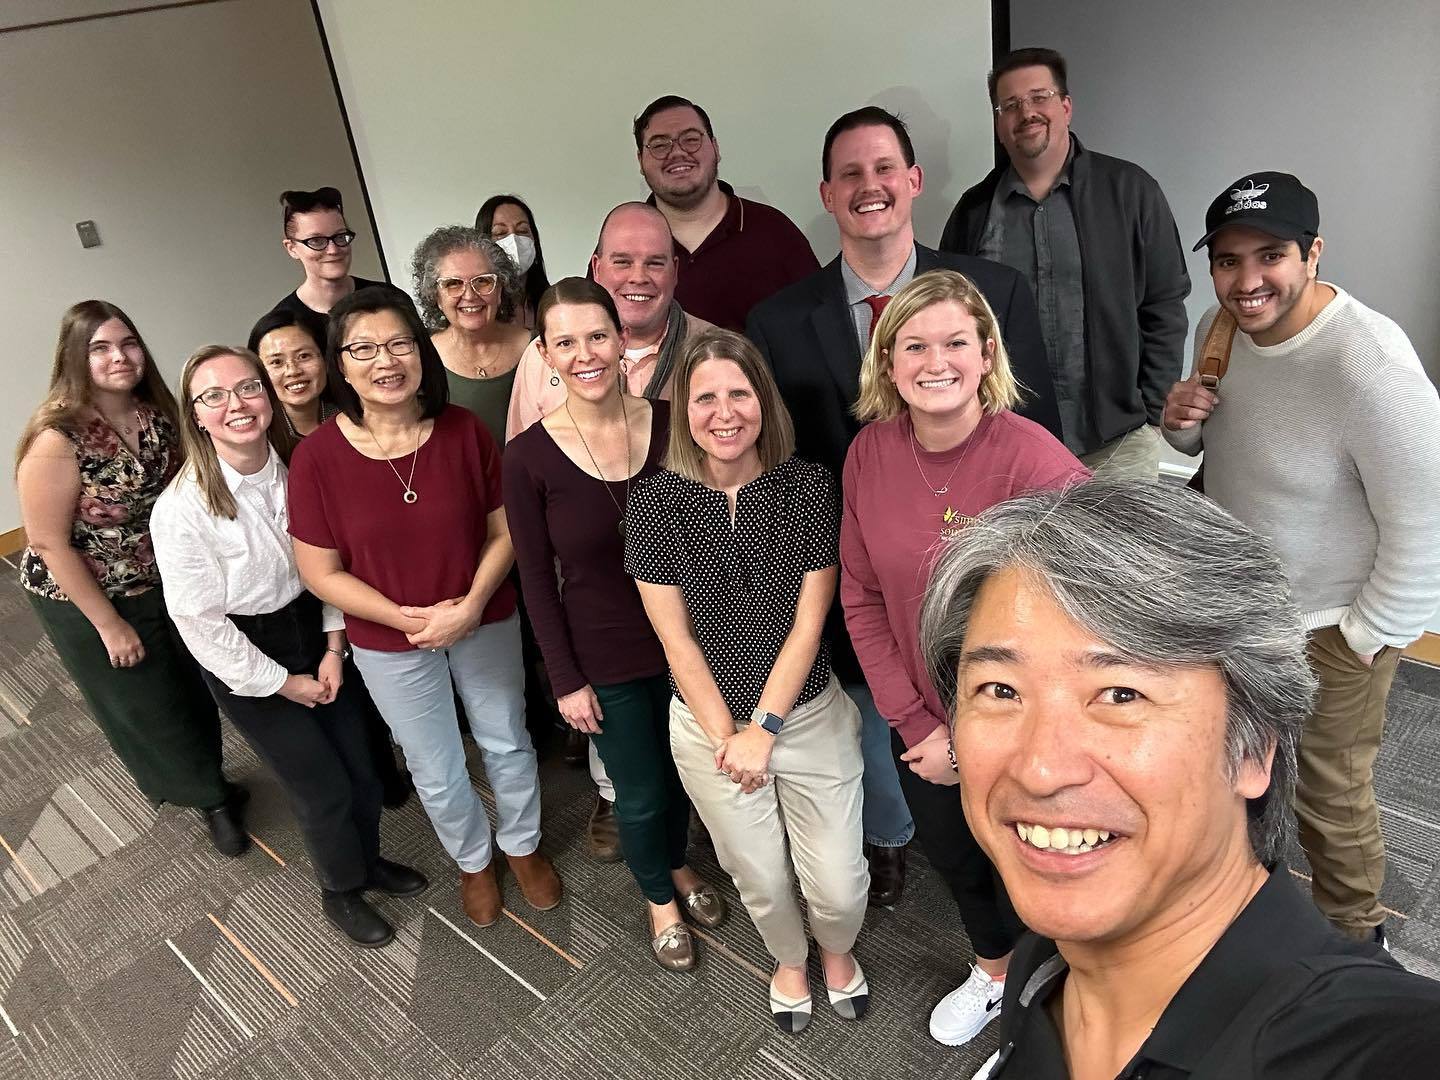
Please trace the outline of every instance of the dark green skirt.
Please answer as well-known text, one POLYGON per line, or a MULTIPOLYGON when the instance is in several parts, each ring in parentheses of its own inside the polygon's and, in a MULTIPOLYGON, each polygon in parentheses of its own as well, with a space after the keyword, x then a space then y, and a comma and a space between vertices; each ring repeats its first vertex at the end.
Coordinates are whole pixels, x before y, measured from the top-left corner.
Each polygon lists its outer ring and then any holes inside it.
POLYGON ((184 646, 165 609, 162 590, 156 587, 138 596, 111 598, 117 611, 134 629, 144 645, 145 658, 132 668, 113 668, 101 636, 74 604, 26 593, 65 667, 80 690, 96 722, 142 792, 156 805, 163 802, 205 809, 221 806, 231 791, 221 772, 221 739, 218 712, 192 657, 184 646))

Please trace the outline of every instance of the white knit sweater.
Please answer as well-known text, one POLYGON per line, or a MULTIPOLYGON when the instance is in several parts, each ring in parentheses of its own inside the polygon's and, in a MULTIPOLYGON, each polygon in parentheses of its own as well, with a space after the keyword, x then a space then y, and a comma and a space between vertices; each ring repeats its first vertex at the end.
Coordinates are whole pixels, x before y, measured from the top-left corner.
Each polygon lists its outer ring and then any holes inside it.
MULTIPOLYGON (((1403 330, 1334 285, 1336 296, 1302 332, 1279 344, 1262 348, 1238 330, 1216 409, 1200 427, 1163 434, 1176 449, 1192 455, 1204 450, 1206 493, 1276 544, 1308 629, 1337 624, 1352 649, 1366 656, 1384 645, 1403 646, 1418 638, 1440 603, 1440 399, 1403 330)), ((1218 308, 1212 308, 1195 328, 1197 353, 1218 308)))

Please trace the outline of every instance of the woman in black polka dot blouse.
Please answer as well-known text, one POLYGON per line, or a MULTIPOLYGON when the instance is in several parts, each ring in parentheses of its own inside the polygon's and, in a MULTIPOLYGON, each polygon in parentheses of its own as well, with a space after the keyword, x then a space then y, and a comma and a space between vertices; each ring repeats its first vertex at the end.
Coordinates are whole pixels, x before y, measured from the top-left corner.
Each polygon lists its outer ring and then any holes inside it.
POLYGON ((795 1034, 808 1024, 812 1007, 806 972, 808 944, 792 881, 798 876, 822 960, 830 1003, 843 1018, 858 1019, 868 1005, 868 986, 850 951, 864 918, 869 874, 862 854, 860 716, 832 674, 822 628, 836 587, 839 521, 835 481, 825 468, 795 459, 793 428, 767 365, 746 338, 716 329, 690 342, 674 373, 670 442, 663 471, 641 482, 631 494, 626 521, 626 570, 634 576, 671 671, 670 735, 679 774, 777 967, 771 983, 771 1009, 780 1028, 795 1034))

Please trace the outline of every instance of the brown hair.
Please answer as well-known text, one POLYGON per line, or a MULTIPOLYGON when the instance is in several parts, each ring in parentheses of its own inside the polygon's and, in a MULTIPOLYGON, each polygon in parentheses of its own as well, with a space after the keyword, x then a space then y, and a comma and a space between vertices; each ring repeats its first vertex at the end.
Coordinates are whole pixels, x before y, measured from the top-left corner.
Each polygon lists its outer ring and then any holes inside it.
POLYGON ((192 478, 199 488, 206 508, 214 516, 234 520, 237 510, 235 499, 221 471, 217 452, 210 437, 194 418, 191 388, 195 375, 204 364, 224 356, 236 356, 249 363, 264 386, 272 408, 272 416, 268 431, 269 441, 282 459, 288 461, 293 443, 283 422, 276 422, 282 407, 257 355, 245 347, 209 344, 193 353, 184 366, 179 380, 180 399, 186 403, 186 414, 180 425, 180 436, 187 460, 172 482, 177 484, 187 477, 192 478))
POLYGON ((695 482, 706 483, 704 464, 706 455, 694 440, 688 420, 688 402, 694 371, 708 360, 729 360, 737 365, 750 383, 760 406, 761 431, 756 444, 762 470, 767 472, 794 454, 795 441, 793 424, 769 366, 754 345, 739 333, 716 328, 702 333, 687 344, 675 367, 672 386, 671 429, 664 467, 695 482))
POLYGON ((536 310, 535 330, 542 346, 546 344, 546 320, 549 313, 555 307, 573 305, 592 305, 601 307, 610 319, 617 334, 621 333, 623 328, 613 296, 605 289, 593 280, 576 276, 560 279, 548 288, 541 298, 536 310))
POLYGON ((25 426, 14 453, 16 470, 41 432, 51 429, 67 432, 76 428, 80 414, 93 406, 93 386, 89 365, 89 345, 99 327, 112 319, 121 320, 139 344, 145 362, 142 377, 134 392, 134 396, 178 427, 179 421, 178 408, 158 369, 148 348, 131 319, 117 306, 101 300, 87 300, 74 304, 62 317, 47 395, 25 426))
POLYGON ((933 305, 949 301, 960 303, 975 319, 981 346, 988 340, 995 342, 991 368, 981 379, 978 394, 982 408, 989 414, 1011 409, 1021 402, 1024 388, 1014 377, 994 312, 983 295, 970 279, 953 270, 935 270, 918 275, 895 295, 876 322, 871 340, 861 365, 859 391, 851 413, 861 421, 885 421, 899 415, 906 407, 892 379, 894 345, 900 329, 913 317, 933 305))

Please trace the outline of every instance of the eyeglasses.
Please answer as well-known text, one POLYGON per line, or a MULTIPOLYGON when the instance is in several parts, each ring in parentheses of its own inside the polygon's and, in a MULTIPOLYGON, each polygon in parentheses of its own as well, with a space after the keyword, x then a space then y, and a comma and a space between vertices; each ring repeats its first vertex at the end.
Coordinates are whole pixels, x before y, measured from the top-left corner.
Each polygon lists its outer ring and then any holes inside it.
POLYGON ((296 242, 302 244, 313 251, 322 252, 332 243, 338 248, 345 249, 350 246, 356 235, 353 231, 346 230, 328 236, 320 235, 303 238, 291 238, 296 242))
POLYGON ((340 351, 349 354, 353 359, 364 362, 375 359, 382 348, 393 357, 407 356, 414 352, 417 343, 415 338, 406 336, 394 338, 385 343, 365 342, 356 342, 342 347, 340 351))
POLYGON ((1041 110, 1053 99, 1060 95, 1060 91, 1053 89, 1045 89, 1033 91, 1023 96, 1010 98, 1000 103, 994 110, 998 115, 1012 115, 1017 113, 1025 106, 1035 110, 1041 110))
POLYGON ((474 291, 479 296, 487 296, 494 292, 499 282, 499 276, 495 273, 487 273, 468 278, 450 277, 439 279, 436 286, 448 297, 454 299, 463 296, 467 287, 474 291))
POLYGON ((229 389, 222 387, 210 387, 190 400, 192 405, 198 402, 209 408, 219 408, 227 404, 232 393, 239 399, 250 400, 263 396, 266 392, 264 382, 259 379, 248 379, 229 389))
POLYGON ((693 155, 701 148, 707 136, 699 130, 691 129, 681 133, 677 139, 666 136, 656 136, 645 143, 645 149, 654 157, 662 160, 668 156, 677 143, 684 152, 693 155))

